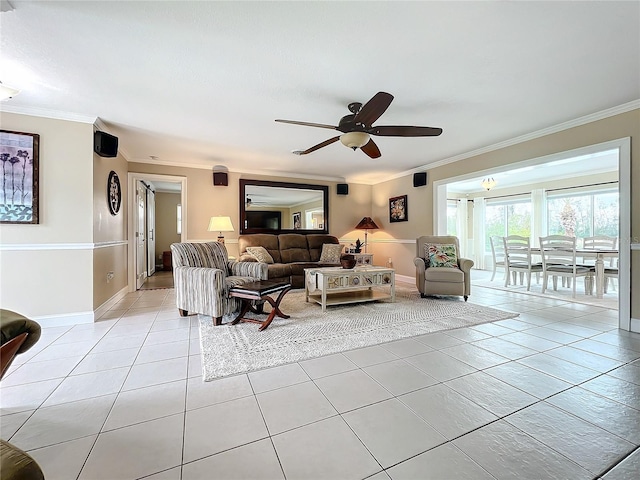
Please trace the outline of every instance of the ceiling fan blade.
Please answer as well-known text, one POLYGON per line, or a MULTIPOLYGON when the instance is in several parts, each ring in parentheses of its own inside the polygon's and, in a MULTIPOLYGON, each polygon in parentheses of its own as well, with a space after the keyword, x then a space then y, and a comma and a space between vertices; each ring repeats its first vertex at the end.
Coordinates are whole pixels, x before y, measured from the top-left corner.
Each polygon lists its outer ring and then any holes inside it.
POLYGON ((376 126, 365 130, 372 135, 385 136, 415 137, 428 136, 437 136, 441 134, 443 130, 441 128, 431 127, 407 126, 376 126))
POLYGON ((353 122, 364 124, 368 128, 384 113, 391 103, 394 98, 391 94, 384 92, 379 92, 365 104, 356 115, 353 122))
POLYGON ((299 150, 293 152, 294 154, 299 155, 303 155, 311 153, 319 149, 329 145, 339 140, 340 136, 336 136, 321 143, 309 148, 309 149, 303 151, 299 150))
POLYGON ((371 158, 378 158, 382 155, 378 147, 375 142, 371 138, 368 143, 361 147, 361 150, 371 158))
POLYGON ((336 130, 337 128, 338 127, 332 125, 315 123, 298 121, 287 120, 279 119, 274 120, 277 122, 291 124, 306 126, 316 127, 336 130))

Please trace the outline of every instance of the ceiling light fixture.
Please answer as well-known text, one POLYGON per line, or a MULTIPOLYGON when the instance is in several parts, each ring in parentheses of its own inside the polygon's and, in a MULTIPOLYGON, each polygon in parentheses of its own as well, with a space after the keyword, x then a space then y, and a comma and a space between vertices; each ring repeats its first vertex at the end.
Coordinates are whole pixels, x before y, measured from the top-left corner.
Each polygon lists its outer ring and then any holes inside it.
POLYGON ((344 134, 340 136, 340 140, 342 144, 354 150, 361 147, 365 145, 369 142, 370 138, 370 134, 363 132, 359 132, 349 132, 344 134))
POLYGON ((10 87, 4 84, 0 81, 0 100, 4 100, 10 98, 11 98, 16 95, 20 92, 20 90, 10 87))
POLYGON ((481 183, 481 185, 484 189, 488 191, 495 187, 497 185, 497 181, 493 180, 495 179, 491 177, 487 178, 485 178, 481 183))

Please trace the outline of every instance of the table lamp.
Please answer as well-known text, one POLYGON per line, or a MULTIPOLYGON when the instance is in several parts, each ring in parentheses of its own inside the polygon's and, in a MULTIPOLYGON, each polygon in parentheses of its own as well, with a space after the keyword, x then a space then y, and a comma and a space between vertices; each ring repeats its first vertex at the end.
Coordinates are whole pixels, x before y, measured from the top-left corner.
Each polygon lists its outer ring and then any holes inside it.
POLYGON ((223 244, 225 243, 224 238, 222 232, 229 232, 234 230, 230 217, 226 216, 215 216, 211 217, 208 228, 208 231, 218 231, 219 233, 217 241, 223 244))
POLYGON ((355 229, 365 229, 365 241, 364 245, 365 249, 365 253, 367 252, 368 238, 367 239, 369 229, 379 229, 376 223, 369 217, 365 217, 356 225, 355 229))

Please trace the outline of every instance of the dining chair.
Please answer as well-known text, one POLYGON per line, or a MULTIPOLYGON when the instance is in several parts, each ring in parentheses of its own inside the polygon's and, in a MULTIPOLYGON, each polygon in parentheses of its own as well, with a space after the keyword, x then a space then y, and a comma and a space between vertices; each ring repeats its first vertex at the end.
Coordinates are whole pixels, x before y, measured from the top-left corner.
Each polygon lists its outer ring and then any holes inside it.
POLYGON ((505 287, 509 286, 510 276, 512 276, 513 284, 517 286, 516 277, 517 273, 520 273, 520 284, 522 285, 525 273, 527 277, 527 291, 530 291, 531 283, 531 274, 534 273, 538 274, 543 271, 541 262, 533 262, 532 257, 530 243, 530 238, 517 235, 511 235, 503 238, 503 246, 505 254, 505 287))
MULTIPOLYGON (((617 250, 618 238, 616 237, 601 235, 597 235, 598 236, 585 237, 583 241, 583 245, 585 249, 594 249, 617 250)), ((618 270, 617 265, 618 259, 618 255, 613 254, 611 255, 607 255, 608 261, 608 266, 605 262, 604 289, 604 293, 607 293, 609 281, 609 279, 618 279, 618 270)), ((583 265, 588 266, 595 265, 595 257, 583 257, 583 265)))
POLYGON ((549 276, 553 276, 553 290, 557 291, 557 277, 565 277, 572 280, 572 297, 576 298, 576 279, 580 277, 584 277, 585 289, 585 294, 592 294, 593 290, 593 278, 596 267, 578 265, 576 261, 576 238, 574 237, 559 235, 552 235, 545 237, 539 237, 543 268, 543 277, 542 294, 546 291, 549 276))
POLYGON ((503 237, 499 236, 491 236, 490 240, 493 262, 493 269, 492 276, 490 281, 493 281, 498 267, 505 269, 505 276, 507 276, 505 260, 505 253, 504 246, 503 237))

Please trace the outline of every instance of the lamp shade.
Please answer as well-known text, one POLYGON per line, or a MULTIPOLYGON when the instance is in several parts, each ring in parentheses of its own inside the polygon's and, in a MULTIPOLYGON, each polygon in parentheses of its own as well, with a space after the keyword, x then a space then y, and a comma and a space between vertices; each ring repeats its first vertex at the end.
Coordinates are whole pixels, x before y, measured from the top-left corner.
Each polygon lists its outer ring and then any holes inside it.
POLYGON ((366 230, 371 229, 379 229, 379 228, 375 222, 373 221, 371 217, 365 217, 356 225, 355 229, 362 229, 366 230))
POLYGON ((370 138, 369 134, 365 132, 349 132, 340 136, 340 140, 343 145, 353 149, 359 148, 365 145, 369 142, 370 138))
POLYGON ((211 217, 208 228, 208 231, 229 232, 234 230, 230 217, 226 216, 215 216, 211 217))

